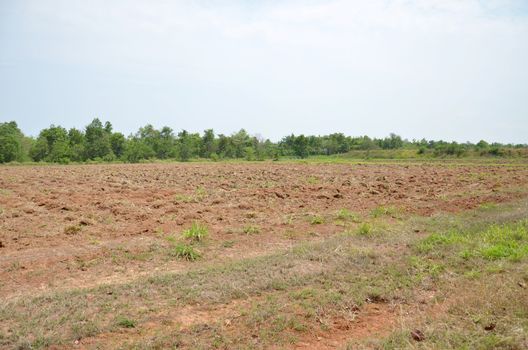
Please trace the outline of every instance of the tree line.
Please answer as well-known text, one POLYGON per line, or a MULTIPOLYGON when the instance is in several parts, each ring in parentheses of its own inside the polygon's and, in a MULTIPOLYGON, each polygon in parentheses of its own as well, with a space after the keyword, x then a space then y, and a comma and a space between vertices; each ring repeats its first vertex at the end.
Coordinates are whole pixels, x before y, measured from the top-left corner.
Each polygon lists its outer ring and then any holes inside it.
POLYGON ((476 144, 425 140, 406 140, 395 134, 391 134, 386 138, 353 137, 338 133, 320 136, 289 135, 276 142, 250 135, 243 129, 230 135, 216 134, 210 128, 201 133, 193 133, 183 130, 176 132, 168 126, 157 129, 149 124, 141 128, 134 134, 126 136, 122 133, 114 131, 111 122, 102 123, 97 117, 82 130, 74 128, 68 129, 54 125, 42 130, 36 138, 25 136, 14 121, 0 123, 0 163, 30 161, 60 163, 96 161, 114 161, 137 162, 154 159, 174 159, 182 161, 198 158, 217 160, 224 159, 240 159, 253 160, 276 159, 283 157, 305 158, 309 156, 344 154, 353 151, 392 150, 407 149, 416 151, 416 155, 445 156, 453 156, 460 157, 470 152, 482 155, 501 156, 512 155, 512 149, 525 149, 527 145, 500 144, 481 141, 476 144))

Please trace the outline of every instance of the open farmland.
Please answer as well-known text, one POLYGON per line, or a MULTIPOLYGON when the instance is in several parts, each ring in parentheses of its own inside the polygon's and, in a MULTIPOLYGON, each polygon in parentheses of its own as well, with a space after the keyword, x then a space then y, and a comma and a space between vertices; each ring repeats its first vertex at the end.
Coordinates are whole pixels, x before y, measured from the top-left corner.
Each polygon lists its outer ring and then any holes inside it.
POLYGON ((219 162, 50 166, 0 166, 0 347, 7 348, 248 348, 451 348, 468 347, 520 349, 528 345, 528 223, 528 164, 520 162, 515 164, 455 163, 310 163, 286 162, 230 163, 219 162), (509 235, 512 241, 496 241, 509 235))

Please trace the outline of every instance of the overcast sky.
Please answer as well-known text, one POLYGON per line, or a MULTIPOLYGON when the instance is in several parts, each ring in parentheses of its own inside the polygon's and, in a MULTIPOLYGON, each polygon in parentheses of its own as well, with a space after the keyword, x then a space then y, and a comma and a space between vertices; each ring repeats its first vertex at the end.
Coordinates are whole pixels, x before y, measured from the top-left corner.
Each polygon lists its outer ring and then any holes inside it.
POLYGON ((321 134, 341 132, 351 135, 384 136, 393 131, 405 137, 467 141, 485 140, 528 144, 528 0, 245 0, 197 0, 193 1, 129 0, 0 0, 0 121, 16 120, 24 132, 33 135, 53 123, 68 127, 83 127, 95 117, 111 121, 116 129, 128 135, 149 122, 157 127, 167 125, 176 130, 200 131, 211 127, 218 133, 230 133, 242 128, 275 140, 290 133, 321 134))

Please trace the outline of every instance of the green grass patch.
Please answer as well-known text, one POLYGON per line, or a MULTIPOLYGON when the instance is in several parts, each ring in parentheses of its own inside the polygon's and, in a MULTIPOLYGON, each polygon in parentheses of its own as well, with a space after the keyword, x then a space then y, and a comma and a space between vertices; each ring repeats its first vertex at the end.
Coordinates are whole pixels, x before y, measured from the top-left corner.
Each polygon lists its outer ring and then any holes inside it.
POLYGON ((250 234, 257 234, 261 232, 260 227, 253 225, 248 225, 243 227, 243 231, 244 233, 249 235, 250 234))
POLYGON ((337 220, 346 221, 350 221, 356 223, 357 223, 361 222, 361 218, 359 214, 353 212, 347 209, 340 209, 336 214, 336 218, 337 220))
POLYGON ((204 240, 204 239, 208 237, 208 229, 206 226, 195 221, 196 222, 193 222, 190 228, 184 231, 183 230, 182 237, 189 240, 190 240, 194 242, 200 242, 204 240))
POLYGON ((369 223, 363 223, 358 227, 357 232, 357 234, 361 236, 368 236, 372 234, 373 232, 373 226, 369 223))
POLYGON ((310 219, 310 224, 312 225, 316 225, 323 224, 325 221, 323 217, 318 215, 313 215, 310 219))
POLYGON ((488 260, 509 259, 515 261, 522 260, 528 256, 528 220, 522 220, 514 223, 496 224, 491 225, 485 229, 474 232, 468 231, 451 230, 445 233, 434 233, 416 243, 415 248, 419 253, 440 256, 452 252, 456 253, 465 260, 477 258, 482 258, 488 260))
POLYGON ((392 206, 378 206, 371 211, 370 215, 374 218, 378 218, 384 216, 388 216, 396 218, 399 217, 400 212, 396 207, 392 206))
POLYGON ((124 328, 135 328, 136 326, 136 322, 133 320, 123 316, 118 316, 115 322, 117 326, 124 328))
POLYGON ((185 244, 176 244, 173 248, 172 254, 176 257, 185 260, 189 261, 193 261, 197 260, 201 258, 201 254, 191 245, 185 244))

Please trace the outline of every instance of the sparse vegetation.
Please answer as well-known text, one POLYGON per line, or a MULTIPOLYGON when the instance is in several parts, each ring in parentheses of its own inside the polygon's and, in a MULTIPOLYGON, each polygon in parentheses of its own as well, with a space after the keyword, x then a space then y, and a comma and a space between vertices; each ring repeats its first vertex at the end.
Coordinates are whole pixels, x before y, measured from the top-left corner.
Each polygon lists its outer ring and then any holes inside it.
POLYGON ((243 232, 246 234, 257 234, 261 231, 259 227, 254 225, 248 225, 243 227, 243 232))
POLYGON ((201 255, 192 245, 180 243, 178 243, 174 245, 173 250, 173 255, 178 258, 190 261, 194 261, 200 259, 201 255))
POLYGON ((74 235, 80 232, 81 231, 81 227, 78 225, 70 225, 72 226, 68 226, 64 229, 64 233, 67 235, 74 235))
POLYGON ((350 221, 356 223, 362 222, 361 221, 361 217, 356 213, 349 211, 351 210, 345 209, 340 209, 336 214, 336 219, 339 220, 346 221, 350 221))
POLYGON ((123 328, 135 328, 136 326, 136 322, 130 319, 123 316, 120 316, 116 318, 116 325, 123 328))
POLYGON ((208 237, 208 229, 206 226, 195 221, 196 222, 193 222, 190 228, 186 230, 182 233, 183 238, 196 242, 200 242, 204 240, 204 239, 208 237))
POLYGON ((310 219, 310 224, 313 225, 319 225, 324 223, 325 222, 324 217, 323 217, 319 215, 312 215, 310 219))
POLYGON ((369 164, 354 166, 338 164, 255 164, 171 164, 47 167, 3 167, 2 188, 10 191, 0 199, 7 212, 2 216, 4 271, 6 276, 0 289, 0 348, 50 348, 54 347, 105 348, 288 348, 300 345, 315 348, 327 345, 356 349, 371 348, 522 348, 526 340, 527 230, 526 167, 522 165, 458 165, 369 164), (89 182, 66 201, 61 194, 63 184, 77 184, 89 182), (190 201, 174 201, 175 187, 188 195, 190 201), (33 176, 44 184, 24 192, 33 176), (69 226, 81 228, 80 233, 68 237, 64 232, 69 226), (307 186, 307 176, 318 177, 319 184, 307 186), (267 180, 275 184, 270 187, 259 186, 267 180), (434 175, 443 180, 432 185, 434 175), (434 188, 435 196, 424 195, 434 188))
POLYGON ((374 218, 378 218, 382 216, 398 217, 399 213, 399 210, 393 206, 378 206, 371 211, 371 216, 374 218))
POLYGON ((364 223, 362 223, 358 228, 358 234, 362 236, 366 236, 371 234, 373 230, 373 228, 371 224, 366 222, 364 223))

